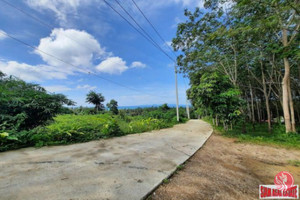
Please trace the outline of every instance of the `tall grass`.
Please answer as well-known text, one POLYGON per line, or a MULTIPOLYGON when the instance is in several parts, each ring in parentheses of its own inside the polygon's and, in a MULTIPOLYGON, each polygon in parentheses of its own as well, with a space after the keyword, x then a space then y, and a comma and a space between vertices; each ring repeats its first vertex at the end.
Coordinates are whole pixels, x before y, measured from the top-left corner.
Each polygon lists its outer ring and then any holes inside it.
MULTIPOLYGON (((88 141, 130 134, 138 133, 170 127, 177 123, 176 118, 176 112, 172 109, 164 111, 158 109, 156 110, 144 112, 142 115, 134 116, 128 115, 115 115, 108 113, 92 115, 88 114, 68 114, 56 116, 52 122, 45 126, 36 128, 32 130, 28 131, 17 132, 12 130, 7 130, 4 132, 0 133, 0 151, 4 151, 23 147, 34 146, 38 147, 48 145, 68 144, 88 141)), ((186 120, 183 115, 181 122, 185 122, 186 120)))

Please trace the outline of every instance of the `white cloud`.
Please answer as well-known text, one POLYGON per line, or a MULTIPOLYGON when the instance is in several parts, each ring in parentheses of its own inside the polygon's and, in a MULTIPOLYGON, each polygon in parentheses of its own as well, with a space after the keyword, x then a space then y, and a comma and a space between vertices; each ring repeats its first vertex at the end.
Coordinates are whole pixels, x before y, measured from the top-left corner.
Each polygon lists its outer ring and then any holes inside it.
POLYGON ((72 90, 72 89, 63 85, 54 85, 52 86, 43 86, 47 91, 55 93, 58 92, 63 92, 72 90))
POLYGON ((146 64, 143 63, 138 61, 136 61, 131 64, 131 68, 146 68, 146 64))
POLYGON ((125 71, 129 69, 129 68, 130 67, 126 66, 126 61, 119 57, 110 57, 102 61, 97 67, 96 65, 96 69, 100 72, 111 74, 121 74, 125 71))
POLYGON ((90 1, 88 0, 26 0, 27 4, 32 8, 33 8, 42 12, 42 11, 46 10, 50 10, 56 14, 56 16, 61 23, 65 23, 67 20, 67 16, 69 15, 73 15, 73 16, 77 14, 77 8, 84 3, 88 3, 90 1))
POLYGON ((0 40, 2 40, 6 38, 8 37, 6 36, 4 31, 0 29, 0 40))
POLYGON ((59 68, 46 65, 39 65, 35 66, 23 63, 19 63, 15 61, 6 61, 0 60, 0 71, 4 72, 4 73, 9 75, 13 75, 23 80, 28 81, 39 81, 53 79, 66 79, 68 75, 70 75, 75 74, 71 71, 67 70, 63 68, 59 68))
MULTIPOLYGON (((60 29, 54 29, 49 37, 43 38, 40 41, 38 48, 39 49, 60 59, 75 66, 90 67, 92 63, 93 58, 106 55, 105 49, 100 47, 100 45, 94 37, 84 31, 80 31, 73 29, 66 29, 68 30, 60 29)), ((44 61, 50 65, 60 67, 64 67, 68 65, 60 61, 39 51, 35 51, 35 53, 41 56, 44 61)))
MULTIPOLYGON (((102 11, 98 13, 106 13, 103 9, 109 9, 105 3, 101 0, 26 0, 27 4, 32 8, 41 12, 46 11, 44 10, 49 10, 55 13, 57 18, 61 25, 67 25, 68 18, 71 19, 79 19, 78 15, 77 10, 82 7, 91 5, 100 11, 102 11)), ((171 0, 155 1, 155 3, 151 0, 135 0, 141 9, 145 12, 147 16, 151 16, 155 15, 157 11, 161 8, 170 6, 175 4, 185 8, 192 9, 196 7, 204 8, 204 0, 171 0)), ((123 6, 127 9, 134 11, 132 14, 135 15, 140 15, 133 4, 128 4, 123 3, 123 6)), ((107 14, 102 16, 107 17, 107 14)))
POLYGON ((95 86, 91 86, 87 84, 85 85, 78 85, 77 88, 78 89, 90 90, 94 90, 98 88, 95 86))

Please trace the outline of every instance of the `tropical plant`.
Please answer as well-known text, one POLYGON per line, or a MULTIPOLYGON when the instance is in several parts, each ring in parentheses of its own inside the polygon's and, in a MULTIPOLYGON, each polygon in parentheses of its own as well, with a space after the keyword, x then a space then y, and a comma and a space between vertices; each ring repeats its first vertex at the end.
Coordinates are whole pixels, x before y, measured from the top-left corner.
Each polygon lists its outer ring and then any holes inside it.
POLYGON ((95 106, 95 110, 98 111, 103 111, 104 109, 104 105, 102 104, 105 100, 104 96, 100 93, 96 93, 95 91, 91 91, 87 94, 86 101, 87 103, 94 104, 95 106))
POLYGON ((52 119, 56 114, 58 114, 63 107, 63 105, 74 105, 75 103, 64 96, 66 95, 58 94, 50 94, 42 87, 36 84, 27 83, 23 81, 12 76, 8 77, 4 75, 0 75, 0 129, 5 130, 9 129, 20 130, 33 128, 46 123, 47 121, 52 119))
POLYGON ((119 111, 118 110, 118 102, 116 100, 112 99, 108 104, 107 102, 107 106, 109 109, 113 114, 117 115, 119 111))

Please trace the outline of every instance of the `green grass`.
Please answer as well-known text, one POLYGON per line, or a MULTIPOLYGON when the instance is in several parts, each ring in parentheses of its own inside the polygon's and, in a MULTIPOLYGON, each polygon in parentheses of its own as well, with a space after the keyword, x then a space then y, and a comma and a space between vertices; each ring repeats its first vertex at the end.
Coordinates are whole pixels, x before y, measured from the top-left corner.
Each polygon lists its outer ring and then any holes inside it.
POLYGON ((293 166, 300 167, 300 161, 298 160, 291 160, 290 159, 289 164, 293 166))
MULTIPOLYGON (((148 131, 171 127, 177 123, 175 119, 175 122, 172 109, 171 111, 161 112, 158 111, 148 112, 144 115, 136 116, 125 115, 127 116, 113 115, 109 113, 93 115, 85 114, 81 115, 69 114, 56 116, 52 122, 45 126, 36 128, 32 130, 18 132, 11 130, 7 130, 3 132, 0 132, 0 151, 4 151, 23 147, 34 146, 39 147, 49 145, 57 145, 91 141, 99 139, 126 135, 129 134, 140 133, 148 131), (154 118, 157 113, 164 114, 164 118, 160 117, 154 118)), ((182 122, 186 121, 184 118, 182 122)))
MULTIPOLYGON (((268 132, 268 128, 267 123, 260 123, 262 124, 257 123, 253 131, 252 124, 246 124, 246 128, 247 132, 245 133, 242 132, 242 125, 240 124, 235 125, 232 130, 225 131, 221 126, 218 127, 214 126, 215 132, 227 137, 236 138, 238 142, 245 142, 257 144, 262 145, 266 145, 280 147, 298 149, 300 149, 300 133, 285 133, 285 129, 284 125, 273 124, 271 133, 268 132)), ((211 120, 207 118, 204 120, 212 124, 211 120)))
POLYGON ((169 179, 163 179, 163 184, 167 184, 171 181, 169 179))

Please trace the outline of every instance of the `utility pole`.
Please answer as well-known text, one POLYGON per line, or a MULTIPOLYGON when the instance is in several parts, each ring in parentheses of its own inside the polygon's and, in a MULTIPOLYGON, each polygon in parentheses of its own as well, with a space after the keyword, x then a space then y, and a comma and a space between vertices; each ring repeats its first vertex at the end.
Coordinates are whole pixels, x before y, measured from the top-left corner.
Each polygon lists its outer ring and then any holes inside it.
POLYGON ((189 119, 190 119, 190 115, 189 106, 188 102, 189 104, 188 99, 186 99, 186 110, 188 118, 189 119))
POLYGON ((178 92, 178 88, 177 73, 177 67, 175 64, 175 78, 176 92, 176 105, 177 119, 178 123, 179 121, 179 107, 178 92))

